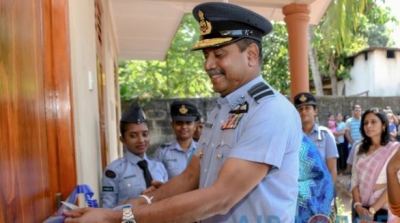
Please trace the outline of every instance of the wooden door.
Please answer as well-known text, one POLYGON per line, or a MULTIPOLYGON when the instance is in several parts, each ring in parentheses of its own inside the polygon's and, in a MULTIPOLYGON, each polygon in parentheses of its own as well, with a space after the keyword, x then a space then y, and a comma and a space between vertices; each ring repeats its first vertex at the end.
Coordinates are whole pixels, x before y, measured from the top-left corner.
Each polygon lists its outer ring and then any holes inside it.
POLYGON ((76 184, 76 175, 73 144, 73 118, 72 113, 68 35, 68 0, 0 0, 0 172, 0 222, 41 222, 56 211, 56 193, 62 193, 61 200, 65 198, 76 184))

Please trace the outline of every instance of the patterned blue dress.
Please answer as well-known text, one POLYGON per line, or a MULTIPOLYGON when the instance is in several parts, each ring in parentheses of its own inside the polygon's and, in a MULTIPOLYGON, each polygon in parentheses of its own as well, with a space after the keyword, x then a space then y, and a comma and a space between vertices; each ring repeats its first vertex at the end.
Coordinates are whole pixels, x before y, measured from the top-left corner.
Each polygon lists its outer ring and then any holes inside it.
POLYGON ((331 203, 334 196, 334 187, 330 173, 325 163, 314 144, 307 136, 303 135, 303 137, 300 152, 300 164, 299 187, 299 191, 297 204, 296 223, 307 223, 310 218, 317 215, 322 215, 329 216, 331 203))

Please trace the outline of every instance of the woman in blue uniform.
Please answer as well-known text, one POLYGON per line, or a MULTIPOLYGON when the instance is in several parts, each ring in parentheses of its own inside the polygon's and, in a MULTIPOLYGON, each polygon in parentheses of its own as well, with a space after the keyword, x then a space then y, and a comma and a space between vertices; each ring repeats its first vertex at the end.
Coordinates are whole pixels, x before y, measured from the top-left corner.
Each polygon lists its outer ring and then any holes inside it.
POLYGON ((144 112, 137 103, 133 103, 123 114, 120 123, 120 140, 126 149, 123 157, 114 161, 105 168, 102 180, 102 191, 101 195, 102 207, 107 208, 113 208, 118 203, 129 199, 138 197, 141 193, 144 190, 150 186, 152 180, 164 182, 167 181, 167 172, 162 163, 153 160, 146 156, 146 152, 150 144, 150 140, 149 131, 144 112))

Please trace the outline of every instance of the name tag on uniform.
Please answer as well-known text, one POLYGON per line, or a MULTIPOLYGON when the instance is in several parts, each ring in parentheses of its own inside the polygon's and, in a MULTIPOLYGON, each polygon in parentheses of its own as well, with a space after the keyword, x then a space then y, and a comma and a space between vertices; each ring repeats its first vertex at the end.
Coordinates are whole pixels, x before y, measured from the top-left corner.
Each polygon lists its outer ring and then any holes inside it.
POLYGON ((229 129, 235 129, 238 125, 240 121, 243 116, 243 113, 239 114, 229 114, 228 119, 228 121, 222 124, 221 128, 222 130, 229 129))
POLYGON ((103 186, 102 189, 103 192, 113 192, 114 191, 114 187, 110 186, 103 186))
POLYGON ((166 159, 167 162, 176 162, 177 161, 176 157, 175 159, 166 159))

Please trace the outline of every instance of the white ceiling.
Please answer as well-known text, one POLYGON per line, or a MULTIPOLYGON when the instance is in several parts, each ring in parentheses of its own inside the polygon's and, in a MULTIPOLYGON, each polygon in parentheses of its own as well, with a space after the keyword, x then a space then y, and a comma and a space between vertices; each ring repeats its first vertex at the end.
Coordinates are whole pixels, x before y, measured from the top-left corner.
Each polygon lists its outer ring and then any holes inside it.
MULTIPOLYGON (((116 36, 119 54, 118 55, 120 60, 164 60, 173 38, 185 13, 191 13, 193 7, 202 2, 209 2, 205 0, 111 0, 109 1, 114 27, 115 25, 116 36)), ((284 17, 281 10, 284 6, 292 3, 305 4, 309 5, 310 11, 310 24, 317 24, 329 5, 330 0, 221 0, 218 2, 227 2, 243 6, 256 12, 264 16, 270 20, 279 21, 283 21, 284 17)))

